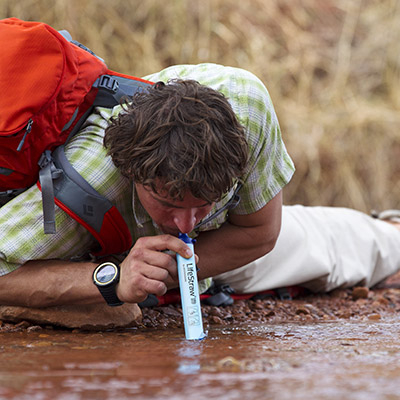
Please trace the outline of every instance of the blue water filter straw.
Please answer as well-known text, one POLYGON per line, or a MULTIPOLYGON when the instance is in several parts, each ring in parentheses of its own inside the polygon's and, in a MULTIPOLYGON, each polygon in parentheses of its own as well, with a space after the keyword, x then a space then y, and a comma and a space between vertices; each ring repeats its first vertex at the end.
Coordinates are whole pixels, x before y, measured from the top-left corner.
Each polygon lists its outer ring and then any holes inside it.
POLYGON ((177 261, 179 282, 185 332, 186 339, 191 340, 198 340, 202 339, 207 335, 204 335, 200 299, 198 285, 197 270, 195 261, 193 240, 186 234, 179 233, 179 238, 187 244, 192 251, 192 257, 188 258, 185 258, 177 254, 177 261))

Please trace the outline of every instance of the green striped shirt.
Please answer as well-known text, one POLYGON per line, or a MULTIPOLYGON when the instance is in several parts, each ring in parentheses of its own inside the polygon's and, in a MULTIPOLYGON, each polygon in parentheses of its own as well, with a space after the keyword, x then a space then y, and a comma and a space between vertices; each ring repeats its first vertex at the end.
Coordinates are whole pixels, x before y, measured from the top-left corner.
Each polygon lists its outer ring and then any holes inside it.
MULTIPOLYGON (((244 126, 250 150, 250 159, 245 173, 241 178, 244 184, 239 193, 241 198, 239 205, 229 213, 245 215, 256 212, 264 206, 286 185, 293 175, 294 167, 283 143, 277 118, 267 90, 261 81, 251 73, 240 69, 211 64, 173 66, 145 78, 154 81, 167 81, 174 78, 193 79, 223 93, 230 103, 240 123, 244 126)), ((41 194, 35 185, 5 205, 0 210, 0 275, 7 274, 29 260, 44 259, 76 259, 89 252, 96 244, 91 234, 63 211, 56 206, 56 220, 57 234, 46 236, 43 232, 43 222, 41 194)), ((161 233, 140 203, 135 195, 132 182, 123 177, 107 155, 103 145, 104 131, 111 116, 117 116, 121 111, 121 107, 117 106, 112 110, 98 107, 85 123, 81 130, 66 147, 66 155, 81 175, 101 194, 107 197, 119 210, 127 223, 134 241, 143 236, 157 235, 161 233)), ((216 218, 201 227, 199 231, 216 229, 227 220, 227 210, 216 218)), ((210 214, 221 208, 232 197, 233 189, 216 204, 210 214)))

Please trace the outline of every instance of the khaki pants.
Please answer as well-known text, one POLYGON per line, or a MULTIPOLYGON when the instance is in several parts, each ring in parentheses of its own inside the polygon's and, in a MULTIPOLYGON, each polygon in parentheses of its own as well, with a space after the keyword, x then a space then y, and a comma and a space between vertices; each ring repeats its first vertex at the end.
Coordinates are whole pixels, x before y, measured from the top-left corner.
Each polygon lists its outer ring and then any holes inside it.
POLYGON ((238 293, 248 293, 295 285, 301 285, 315 292, 329 291, 338 288, 357 285, 372 286, 400 269, 400 231, 388 223, 374 219, 358 211, 342 208, 296 206, 283 206, 282 226, 281 232, 275 247, 270 253, 238 269, 220 275, 214 278, 217 284, 227 283, 238 293))

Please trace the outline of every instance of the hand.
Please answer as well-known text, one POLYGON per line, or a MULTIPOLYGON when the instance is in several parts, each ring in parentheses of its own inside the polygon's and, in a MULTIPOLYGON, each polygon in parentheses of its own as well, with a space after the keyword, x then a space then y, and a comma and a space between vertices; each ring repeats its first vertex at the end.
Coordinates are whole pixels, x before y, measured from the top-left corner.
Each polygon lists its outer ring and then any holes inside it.
POLYGON ((127 256, 121 264, 121 274, 120 281, 117 288, 117 296, 122 301, 130 303, 137 303, 145 300, 148 294, 154 294, 160 296, 164 295, 167 290, 167 285, 171 286, 172 281, 178 281, 175 255, 163 252, 169 250, 186 258, 192 255, 190 248, 181 240, 171 235, 160 235, 152 237, 143 237, 137 240, 127 256))

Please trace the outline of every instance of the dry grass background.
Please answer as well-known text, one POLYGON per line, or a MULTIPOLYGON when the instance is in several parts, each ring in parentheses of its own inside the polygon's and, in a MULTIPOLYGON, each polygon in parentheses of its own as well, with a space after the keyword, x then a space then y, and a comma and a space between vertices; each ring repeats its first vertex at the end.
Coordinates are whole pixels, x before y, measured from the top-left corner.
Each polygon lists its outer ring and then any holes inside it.
POLYGON ((0 18, 10 17, 47 22, 57 29, 67 29, 78 40, 87 45, 106 60, 110 68, 126 73, 141 76, 172 64, 185 63, 213 62, 245 68, 259 76, 268 87, 278 115, 286 144, 296 164, 297 173, 285 192, 285 204, 350 206, 367 212, 372 208, 400 207, 400 79, 400 0, 129 0, 0 0, 0 18))

